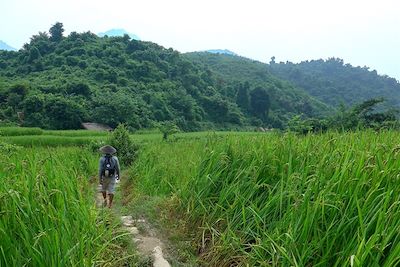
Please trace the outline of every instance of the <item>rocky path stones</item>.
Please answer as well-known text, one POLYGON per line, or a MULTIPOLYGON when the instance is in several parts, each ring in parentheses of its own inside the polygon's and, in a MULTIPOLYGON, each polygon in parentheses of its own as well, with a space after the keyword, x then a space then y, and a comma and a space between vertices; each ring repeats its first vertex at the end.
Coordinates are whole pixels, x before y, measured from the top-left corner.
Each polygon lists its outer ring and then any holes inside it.
MULTIPOLYGON (((137 246, 139 254, 152 257, 153 261, 153 267, 169 267, 171 266, 168 261, 164 257, 163 250, 164 246, 163 242, 158 238, 156 233, 154 229, 147 223, 145 219, 133 219, 132 216, 121 216, 120 218, 124 228, 132 235, 132 240, 137 246)), ((101 186, 98 187, 98 192, 96 195, 96 204, 97 208, 105 208, 103 198, 101 192, 101 186)))
POLYGON ((140 254, 147 256, 152 256, 153 260, 153 267, 169 267, 170 265, 164 257, 162 250, 164 246, 161 240, 155 236, 155 233, 151 229, 147 223, 146 220, 142 219, 135 220, 130 216, 121 216, 121 220, 123 225, 126 230, 132 234, 132 239, 137 245, 140 254), (139 227, 147 230, 145 231, 139 231, 139 227))

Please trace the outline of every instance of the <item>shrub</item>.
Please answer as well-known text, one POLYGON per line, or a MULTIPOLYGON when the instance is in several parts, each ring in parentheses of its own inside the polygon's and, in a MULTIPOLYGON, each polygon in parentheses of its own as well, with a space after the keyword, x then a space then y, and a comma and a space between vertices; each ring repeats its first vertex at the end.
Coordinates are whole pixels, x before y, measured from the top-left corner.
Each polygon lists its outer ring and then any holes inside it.
POLYGON ((89 144, 88 145, 88 149, 93 152, 98 152, 100 147, 104 146, 105 145, 106 145, 105 141, 101 140, 91 140, 89 144))
POLYGON ((109 141, 110 145, 116 148, 117 150, 117 154, 122 164, 127 165, 128 165, 132 164, 135 159, 137 153, 138 147, 136 144, 134 144, 130 138, 129 133, 125 125, 121 124, 113 131, 113 132, 108 141, 109 141))
POLYGON ((170 135, 174 134, 179 132, 179 128, 178 127, 174 122, 170 121, 166 121, 166 122, 161 123, 159 127, 160 130, 163 135, 163 139, 166 140, 167 140, 170 135))

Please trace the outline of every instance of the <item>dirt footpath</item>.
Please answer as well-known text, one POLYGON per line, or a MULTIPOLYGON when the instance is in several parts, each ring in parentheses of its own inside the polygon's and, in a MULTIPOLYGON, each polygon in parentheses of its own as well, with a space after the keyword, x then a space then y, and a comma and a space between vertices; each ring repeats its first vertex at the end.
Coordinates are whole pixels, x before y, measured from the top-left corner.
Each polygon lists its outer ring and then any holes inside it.
MULTIPOLYGON (((154 267, 167 267, 171 266, 168 261, 164 258, 163 251, 164 245, 162 241, 158 238, 155 230, 151 226, 145 219, 133 219, 132 216, 127 216, 123 215, 125 216, 120 216, 123 227, 131 234, 132 240, 137 246, 139 254, 143 256, 149 256, 152 258, 154 267)), ((96 204, 97 208, 108 208, 103 205, 104 200, 101 191, 101 185, 98 186, 98 191, 96 195, 96 204)), ((119 183, 116 185, 119 186, 119 183)))
POLYGON ((146 256, 152 256, 153 262, 153 267, 169 267, 170 265, 166 259, 164 258, 162 250, 164 245, 160 239, 156 236, 155 232, 147 222, 143 219, 134 220, 131 216, 121 216, 121 220, 126 230, 132 234, 133 242, 137 243, 137 247, 140 254, 146 256), (146 230, 140 232, 138 228, 146 230))

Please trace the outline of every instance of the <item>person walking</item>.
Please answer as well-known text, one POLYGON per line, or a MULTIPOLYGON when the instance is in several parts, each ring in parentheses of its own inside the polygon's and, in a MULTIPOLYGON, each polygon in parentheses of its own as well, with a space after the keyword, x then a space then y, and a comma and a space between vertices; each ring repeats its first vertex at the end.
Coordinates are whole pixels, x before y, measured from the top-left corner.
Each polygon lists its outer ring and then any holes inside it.
POLYGON ((105 145, 98 150, 105 155, 100 158, 99 163, 99 182, 101 186, 101 191, 103 196, 104 202, 103 206, 107 206, 111 209, 115 191, 115 184, 117 179, 120 179, 120 166, 118 158, 112 155, 118 151, 115 148, 109 145, 105 145), (107 194, 108 196, 108 203, 107 202, 107 194))

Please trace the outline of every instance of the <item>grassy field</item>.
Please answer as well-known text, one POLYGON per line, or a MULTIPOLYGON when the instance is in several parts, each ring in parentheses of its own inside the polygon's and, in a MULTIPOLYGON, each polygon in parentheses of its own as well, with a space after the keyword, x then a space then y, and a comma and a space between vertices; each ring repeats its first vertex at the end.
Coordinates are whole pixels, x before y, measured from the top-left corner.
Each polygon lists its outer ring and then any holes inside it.
MULTIPOLYGON (((0 127, 0 142, 4 142, 26 147, 37 147, 42 146, 46 147, 65 146, 80 146, 87 145, 93 142, 97 142, 106 141, 109 136, 109 132, 99 131, 77 130, 65 130, 61 131, 51 130, 42 130, 38 128, 8 127, 0 127)), ((184 139, 189 140, 204 139, 211 135, 216 136, 225 136, 233 133, 234 132, 195 132, 191 133, 176 133, 168 140, 174 142, 184 139)), ((160 143, 163 139, 161 133, 153 130, 148 132, 140 132, 131 134, 131 139, 136 143, 142 144, 145 143, 160 143)), ((234 133, 236 135, 260 135, 260 133, 254 132, 245 132, 241 133, 234 133)))
POLYGON ((179 199, 177 207, 197 232, 198 251, 202 251, 201 256, 207 264, 225 266, 239 265, 262 266, 377 266, 397 266, 400 262, 400 187, 399 180, 400 158, 399 132, 387 132, 377 133, 368 131, 342 134, 334 133, 301 137, 289 134, 210 136, 206 139, 157 144, 145 148, 133 169, 137 188, 146 194, 169 195, 179 199))
POLYGON ((81 130, 44 130, 43 133, 44 135, 55 136, 74 137, 86 137, 101 136, 106 137, 109 133, 105 131, 82 130, 81 130))
MULTIPOLYGON (((190 226, 191 250, 199 252, 200 265, 223 266, 394 266, 400 265, 400 133, 394 131, 374 132, 369 130, 350 133, 328 133, 320 135, 297 136, 289 133, 245 133, 223 132, 183 133, 174 135, 168 142, 162 141, 162 135, 155 132, 131 135, 132 140, 140 144, 139 156, 130 170, 130 182, 126 184, 134 188, 134 194, 144 196, 152 203, 162 203, 155 209, 154 214, 167 211, 190 226)), ((103 261, 111 244, 103 241, 113 239, 100 223, 101 217, 93 208, 85 179, 96 167, 97 158, 86 147, 83 154, 74 146, 107 139, 107 135, 89 135, 85 132, 70 134, 64 132, 47 132, 27 138, 48 140, 31 148, 22 148, 10 157, 4 153, 0 158, 3 166, 0 175, 0 230, 7 238, 0 240, 0 263, 40 265, 45 261, 55 263, 92 265, 103 261), (86 141, 71 143, 72 147, 44 148, 50 144, 65 146, 73 138, 86 141), (68 263, 64 253, 73 256, 68 263), (60 240, 61 232, 69 237, 60 240), (82 249, 91 245, 91 252, 82 249)), ((9 142, 28 136, 7 136, 9 142)), ((171 217, 170 224, 178 223, 171 217)))
POLYGON ((17 127, 0 127, 0 136, 12 136, 31 135, 41 135, 43 132, 43 130, 39 128, 18 127, 17 127))
POLYGON ((0 266, 97 266, 104 265, 117 266, 123 259, 123 253, 115 252, 123 238, 123 234, 118 228, 110 214, 103 210, 97 210, 95 206, 93 186, 89 182, 89 176, 96 172, 98 156, 78 148, 14 148, 10 147, 5 151, 1 151, 0 158, 0 266))
POLYGON ((94 136, 72 137, 68 137, 56 135, 25 135, 23 136, 14 136, 0 137, 0 141, 21 146, 28 147, 46 147, 69 146, 81 146, 90 144, 93 141, 103 141, 107 139, 102 136, 94 136))

